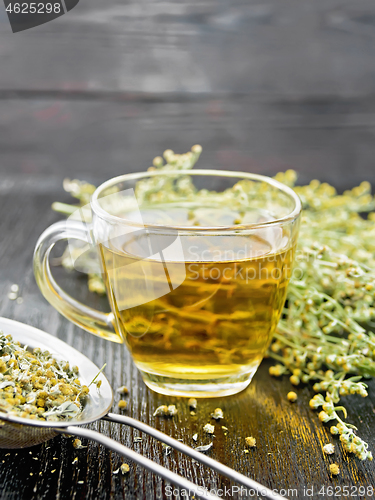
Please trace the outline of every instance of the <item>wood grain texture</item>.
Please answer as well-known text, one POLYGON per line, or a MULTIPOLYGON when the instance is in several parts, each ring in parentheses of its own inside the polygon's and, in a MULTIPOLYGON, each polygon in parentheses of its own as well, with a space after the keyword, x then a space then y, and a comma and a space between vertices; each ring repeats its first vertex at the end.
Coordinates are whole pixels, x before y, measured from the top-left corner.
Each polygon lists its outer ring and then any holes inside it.
POLYGON ((61 18, 28 31, 12 34, 4 11, 0 8, 0 171, 12 175, 37 176, 52 175, 108 178, 125 172, 144 169, 155 155, 168 148, 183 152, 196 142, 204 146, 202 164, 210 168, 228 168, 272 174, 287 168, 295 168, 304 182, 316 177, 332 183, 341 191, 364 179, 375 182, 375 58, 375 4, 370 0, 347 2, 343 0, 235 0, 228 2, 220 0, 190 1, 132 0, 81 0, 77 7, 61 18))
POLYGON ((334 98, 317 101, 313 99, 295 102, 281 99, 272 103, 249 95, 161 95, 121 93, 96 94, 78 92, 20 93, 7 93, 0 102, 0 185, 4 192, 16 183, 60 185, 64 177, 80 178, 95 182, 101 182, 113 176, 147 169, 153 158, 169 147, 178 152, 186 152, 195 143, 203 144, 203 154, 199 164, 201 168, 218 168, 274 175, 289 168, 295 169, 300 175, 300 182, 305 183, 315 178, 334 184, 339 190, 350 188, 365 179, 375 183, 375 99, 369 98, 344 99, 334 98))
MULTIPOLYGON (((72 325, 49 306, 42 297, 33 278, 31 262, 33 250, 38 234, 58 217, 49 210, 53 200, 68 198, 60 189, 47 190, 44 184, 40 189, 21 187, 21 193, 14 189, 1 197, 1 239, 0 315, 28 323, 49 332, 83 352, 99 366, 108 363, 105 372, 113 388, 126 384, 130 389, 128 414, 194 446, 193 434, 198 433, 198 444, 205 444, 210 441, 201 428, 208 422, 215 424, 214 446, 209 453, 214 458, 255 479, 268 487, 289 490, 289 498, 304 498, 304 488, 314 486, 315 492, 313 498, 327 498, 316 493, 323 486, 367 486, 375 484, 375 469, 373 463, 360 461, 343 452, 339 443, 319 421, 316 414, 308 408, 308 402, 313 392, 310 386, 298 389, 298 400, 294 405, 285 398, 291 386, 287 378, 278 381, 268 375, 269 360, 264 361, 249 388, 241 394, 227 398, 199 400, 196 416, 191 416, 186 399, 165 397, 152 392, 145 387, 125 348, 95 337, 72 325), (170 420, 151 416, 158 405, 174 403, 178 409, 178 415, 170 420), (12 283, 18 283, 24 302, 19 304, 6 298, 12 283), (215 407, 222 407, 226 418, 217 424, 209 417, 215 407), (252 435, 257 439, 258 447, 245 454, 245 437, 252 435), (333 457, 323 456, 322 447, 329 442, 335 442, 337 451, 333 457), (342 472, 338 478, 330 478, 328 467, 334 461, 338 463, 342 472), (228 427, 229 431, 226 437, 220 425, 228 427)), ((165 482, 130 462, 130 472, 126 476, 112 475, 122 462, 121 458, 94 443, 84 442, 87 448, 79 450, 74 449, 71 438, 58 437, 48 443, 28 449, 14 451, 0 450, 0 497, 6 499, 115 499, 155 499, 166 498, 165 482)), ((91 426, 201 485, 210 488, 230 487, 230 482, 206 468, 175 452, 167 456, 159 443, 146 436, 138 443, 133 438, 141 436, 138 431, 105 422, 97 422, 91 426)), ((358 426, 360 434, 374 450, 375 384, 370 381, 369 398, 351 397, 349 407, 349 420, 358 426)), ((106 300, 88 292, 84 278, 78 274, 69 274, 57 268, 56 277, 60 284, 81 300, 104 310, 108 307, 106 300)), ((351 498, 342 494, 339 498, 351 498)))

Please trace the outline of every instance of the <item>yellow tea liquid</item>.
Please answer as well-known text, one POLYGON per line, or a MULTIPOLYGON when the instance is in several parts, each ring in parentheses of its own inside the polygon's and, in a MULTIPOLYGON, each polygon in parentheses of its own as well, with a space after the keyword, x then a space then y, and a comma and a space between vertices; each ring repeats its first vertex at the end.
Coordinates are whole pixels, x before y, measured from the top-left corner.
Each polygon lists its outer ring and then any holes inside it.
MULTIPOLYGON (((126 343, 147 384, 160 392, 164 384, 166 393, 215 396, 215 384, 233 386, 234 382, 240 384, 256 371, 269 344, 284 305, 287 284, 290 277, 294 248, 282 248, 288 240, 280 228, 269 227, 247 235, 242 232, 228 235, 180 235, 184 257, 176 259, 140 258, 136 254, 137 242, 130 234, 99 246, 110 303, 115 314, 116 330, 126 343), (176 277, 182 284, 174 287, 172 276, 176 277), (160 296, 163 290, 169 292, 160 296)), ((158 207, 158 211, 141 211, 144 222, 157 222, 161 217, 163 221, 207 226, 207 217, 222 225, 258 220, 272 219, 263 213, 239 214, 224 208, 211 210, 188 207, 158 207)))

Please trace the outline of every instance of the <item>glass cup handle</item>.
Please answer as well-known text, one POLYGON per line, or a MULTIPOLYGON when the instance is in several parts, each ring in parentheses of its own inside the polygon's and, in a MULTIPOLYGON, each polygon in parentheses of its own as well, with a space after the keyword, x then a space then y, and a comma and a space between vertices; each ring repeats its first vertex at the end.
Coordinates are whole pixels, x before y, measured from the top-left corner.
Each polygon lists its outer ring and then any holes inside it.
POLYGON ((72 221, 68 220, 55 223, 43 232, 37 242, 34 253, 34 260, 33 260, 35 279, 43 295, 50 304, 58 311, 68 319, 85 330, 96 335, 111 341, 122 343, 122 339, 115 331, 113 326, 114 322, 114 317, 112 313, 103 313, 81 303, 69 295, 57 284, 52 275, 49 262, 49 255, 56 242, 70 238, 79 240, 91 244, 92 240, 90 232, 86 224, 78 221, 72 221))

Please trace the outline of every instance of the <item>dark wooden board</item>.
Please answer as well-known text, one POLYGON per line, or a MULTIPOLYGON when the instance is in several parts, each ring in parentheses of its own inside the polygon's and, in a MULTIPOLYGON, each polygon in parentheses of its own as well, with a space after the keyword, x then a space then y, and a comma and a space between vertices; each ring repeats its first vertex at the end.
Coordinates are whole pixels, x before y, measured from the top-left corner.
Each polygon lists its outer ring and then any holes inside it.
MULTIPOLYGON (((375 468, 371 462, 361 462, 342 451, 340 444, 319 421, 316 414, 307 407, 313 391, 307 386, 298 390, 299 400, 294 404, 287 402, 286 395, 292 386, 287 379, 277 380, 268 375, 269 360, 264 361, 248 389, 238 395, 226 398, 199 400, 196 417, 190 415, 186 399, 165 397, 154 393, 145 387, 125 348, 92 336, 71 324, 57 313, 42 297, 34 280, 31 266, 33 249, 38 235, 59 216, 50 211, 50 204, 56 199, 69 199, 60 189, 46 189, 46 185, 41 185, 39 189, 35 186, 29 190, 22 186, 18 194, 16 189, 1 197, 1 239, 0 315, 28 323, 55 335, 83 352, 99 366, 108 363, 105 372, 114 389, 125 383, 130 389, 128 414, 192 445, 192 434, 199 432, 198 444, 209 443, 201 428, 208 422, 215 423, 209 416, 216 407, 222 407, 226 418, 216 425, 214 445, 209 455, 271 488, 290 490, 289 498, 303 498, 304 488, 315 487, 314 498, 329 498, 318 494, 318 488, 330 486, 368 486, 375 484, 375 468), (151 416, 158 405, 174 403, 178 409, 178 415, 169 421, 151 416), (6 298, 12 283, 19 284, 24 303, 19 304, 6 298), (334 441, 338 452, 332 457, 323 456, 322 445, 334 441), (257 439, 258 447, 245 455, 245 437, 251 435, 257 439), (335 460, 343 471, 338 478, 331 478, 327 468, 335 460), (219 424, 225 425, 229 430, 226 437, 219 424)), ((118 499, 167 498, 166 484, 155 476, 130 462, 130 473, 125 477, 112 474, 122 462, 121 458, 93 443, 84 443, 88 447, 80 450, 73 449, 71 438, 58 437, 51 441, 31 449, 0 452, 0 497, 6 499, 70 499, 89 498, 118 499), (79 462, 73 464, 76 456, 79 462)), ((142 442, 136 444, 133 439, 140 434, 130 429, 99 421, 91 427, 110 436, 205 487, 212 488, 230 487, 230 482, 176 452, 166 457, 160 444, 145 435, 142 442)), ((360 435, 370 442, 370 448, 374 449, 374 421, 375 385, 371 380, 368 398, 352 397, 349 406, 349 418, 359 429, 360 435)), ((106 300, 88 292, 85 279, 77 273, 71 275, 58 268, 56 275, 59 282, 78 298, 104 310, 108 307, 106 300)), ((338 498, 351 498, 343 495, 338 498)))
POLYGON ((329 182, 341 190, 352 187, 363 180, 375 181, 375 98, 360 98, 349 100, 334 98, 320 102, 292 102, 280 98, 273 102, 246 95, 140 95, 127 92, 104 95, 85 93, 6 93, 2 101, 0 89, 0 164, 3 183, 47 183, 47 178, 58 187, 65 176, 100 182, 119 174, 144 170, 150 165, 153 157, 170 147, 177 152, 187 152, 193 144, 200 143, 204 149, 199 164, 201 168, 215 168, 244 171, 274 175, 289 168, 295 169, 300 175, 300 182, 305 183, 314 178, 329 182))

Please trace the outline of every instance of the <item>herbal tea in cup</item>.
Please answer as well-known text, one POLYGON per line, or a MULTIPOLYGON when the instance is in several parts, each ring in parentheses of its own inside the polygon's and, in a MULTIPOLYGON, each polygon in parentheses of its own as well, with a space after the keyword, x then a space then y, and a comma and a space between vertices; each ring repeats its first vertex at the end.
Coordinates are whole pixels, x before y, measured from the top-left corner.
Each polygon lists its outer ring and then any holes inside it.
POLYGON ((245 173, 205 170, 161 170, 125 175, 109 181, 98 188, 92 199, 92 235, 85 223, 74 221, 55 224, 40 237, 35 254, 35 266, 37 281, 44 295, 61 313, 83 328, 105 338, 126 344, 147 386, 160 393, 173 395, 211 397, 233 394, 242 390, 249 384, 265 353, 281 314, 292 269, 301 207, 298 197, 291 189, 270 178, 245 173), (112 313, 100 313, 82 305, 57 288, 48 269, 48 256, 51 243, 62 237, 77 238, 95 245, 98 250, 103 277, 112 313))

